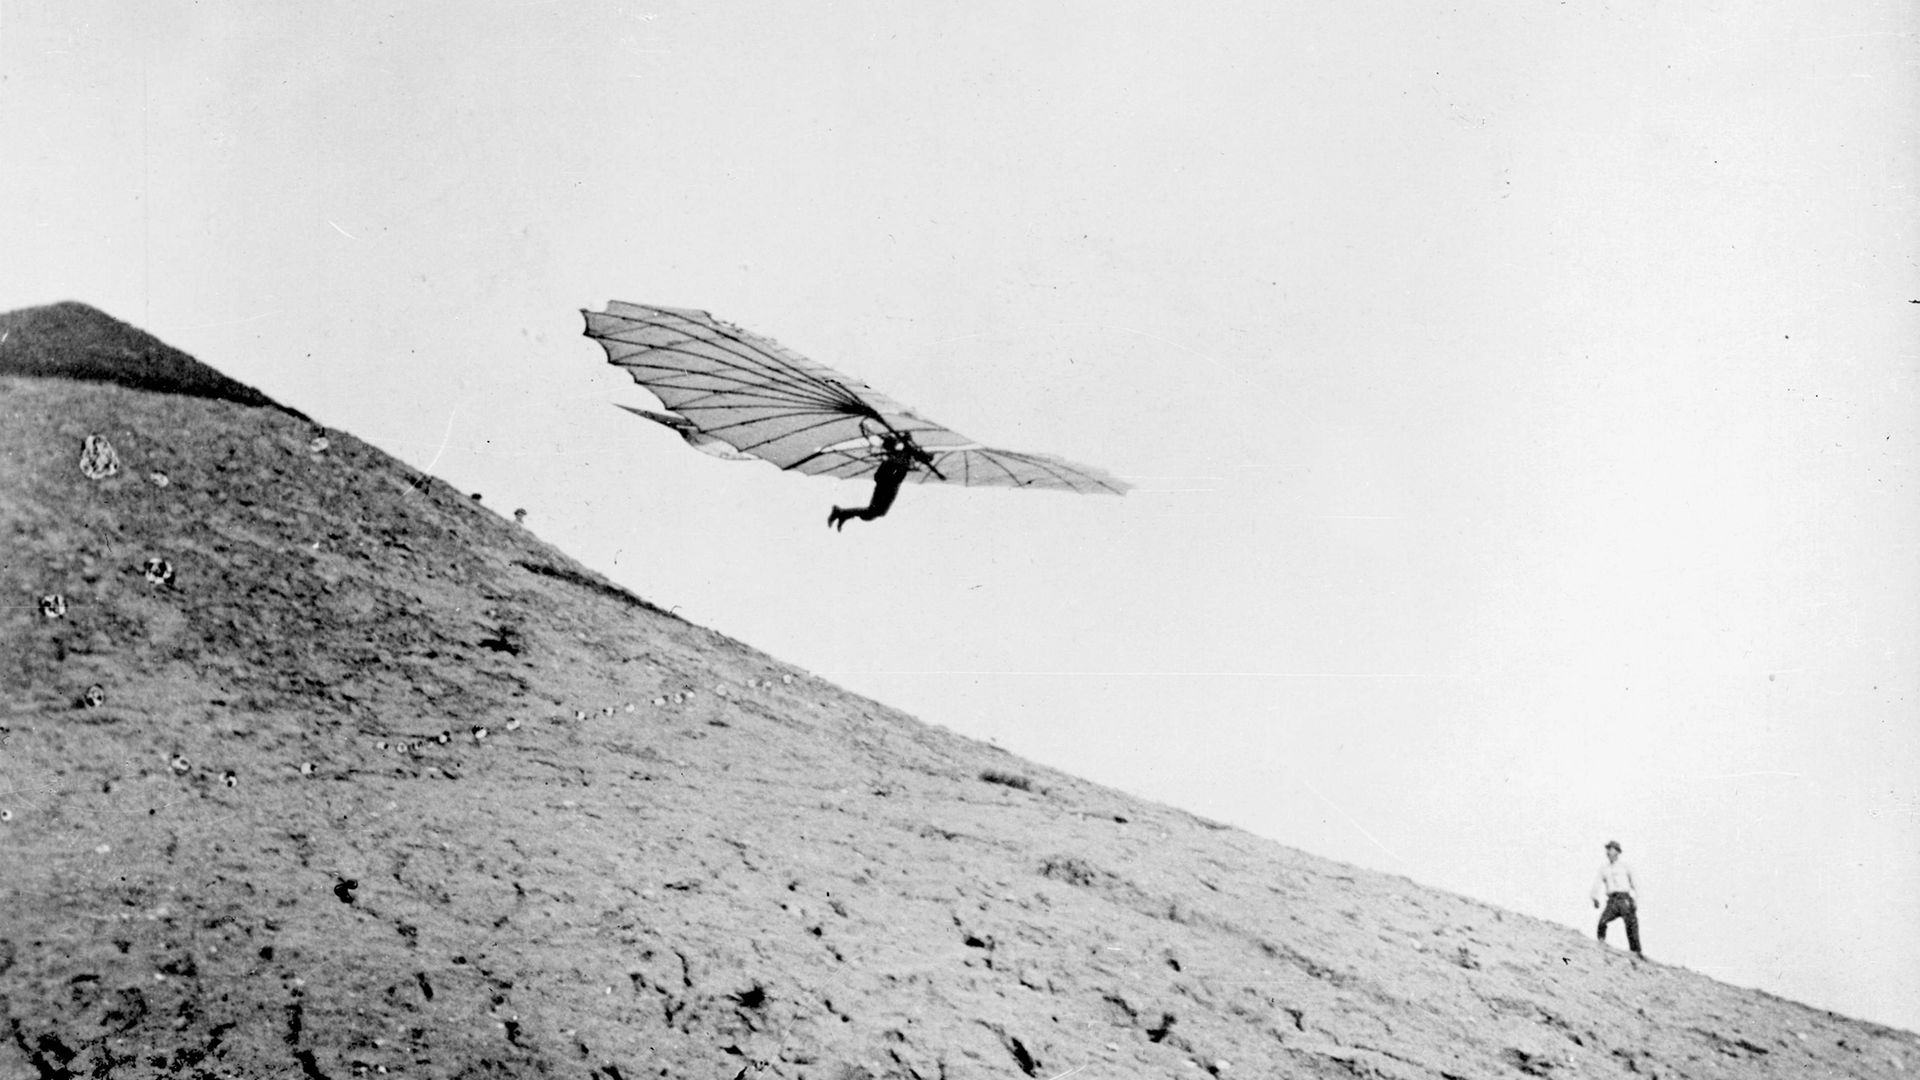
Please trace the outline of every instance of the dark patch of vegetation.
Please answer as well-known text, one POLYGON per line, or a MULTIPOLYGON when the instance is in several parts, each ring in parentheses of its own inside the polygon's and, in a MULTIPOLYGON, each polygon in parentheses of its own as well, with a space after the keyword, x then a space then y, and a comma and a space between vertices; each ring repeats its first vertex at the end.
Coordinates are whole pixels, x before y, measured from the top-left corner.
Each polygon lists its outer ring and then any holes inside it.
POLYGON ((132 1028, 147 1016, 149 1010, 143 991, 137 987, 125 987, 116 991, 117 1001, 114 1007, 108 1010, 102 1018, 101 1023, 108 1030, 114 1033, 122 1033, 132 1028))
POLYGON ((986 769, 979 774, 979 778, 984 781, 1001 785, 1023 791, 1032 791, 1032 781, 1028 777, 1018 774, 995 769, 986 769))
POLYGON ((311 1080, 329 1080, 326 1074, 319 1068, 314 1052, 310 1049, 303 1049, 296 1052, 294 1056, 300 1065, 304 1076, 311 1080))
POLYGON ((1044 860, 1041 870, 1041 876, 1083 887, 1090 887, 1100 883, 1110 875, 1077 856, 1057 855, 1044 860))
POLYGON ((1008 1048, 1014 1057, 1022 1072, 1029 1076, 1037 1075, 1039 1063, 1032 1055, 1018 1038, 1009 1034, 1006 1038, 1008 1048))
POLYGON ((1171 1012, 1163 1012, 1160 1019, 1156 1025, 1145 1030, 1150 1042, 1159 1043, 1165 1040, 1170 1033, 1176 1021, 1176 1017, 1171 1012))
POLYGON ((492 631, 491 635, 482 639, 477 643, 480 647, 496 652, 502 652, 515 656, 520 655, 525 647, 525 641, 519 627, 503 624, 492 631))
POLYGON ((1555 1063, 1542 1057, 1517 1048, 1508 1047, 1500 1053, 1503 1060, 1524 1075, 1542 1077, 1550 1075, 1550 1071, 1555 1067, 1555 1063))
POLYGON ((159 965, 159 972, 183 978, 191 978, 198 974, 197 964, 191 955, 182 955, 169 958, 166 962, 159 965))
POLYGON ((533 573, 571 584, 653 613, 665 615, 669 613, 616 585, 567 568, 515 559, 514 565, 533 573))
POLYGON ((78 1053, 70 1048, 56 1035, 51 1033, 40 1035, 32 1046, 28 1045, 16 1020, 13 1033, 15 1042, 43 1077, 64 1077, 72 1075, 67 1066, 78 1053))

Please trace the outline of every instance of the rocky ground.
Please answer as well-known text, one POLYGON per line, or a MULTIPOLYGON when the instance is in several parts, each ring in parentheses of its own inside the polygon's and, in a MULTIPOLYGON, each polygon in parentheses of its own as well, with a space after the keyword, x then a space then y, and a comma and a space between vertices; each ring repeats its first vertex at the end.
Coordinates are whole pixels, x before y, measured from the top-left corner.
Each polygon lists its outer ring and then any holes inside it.
POLYGON ((865 700, 646 604, 445 484, 271 402, 87 307, 64 305, 0 316, 0 944, 0 1077, 422 1077, 765 1078, 950 1077, 1888 1077, 1920 1074, 1920 1038, 1602 948, 1584 934, 1391 877, 1330 862, 1025 762, 865 700))

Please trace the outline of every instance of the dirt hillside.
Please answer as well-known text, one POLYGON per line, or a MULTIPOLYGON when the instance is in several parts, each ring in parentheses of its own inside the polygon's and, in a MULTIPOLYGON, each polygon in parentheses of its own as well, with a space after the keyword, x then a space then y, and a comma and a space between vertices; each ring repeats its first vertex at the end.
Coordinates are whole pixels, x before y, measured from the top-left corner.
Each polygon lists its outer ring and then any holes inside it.
POLYGON ((66 305, 0 317, 0 895, 0 1077, 186 1077, 973 1078, 1001 1077, 1778 1078, 1920 1076, 1920 1039, 1600 947, 1587 935, 1395 878, 1334 863, 1046 769, 922 723, 652 607, 465 496, 339 431, 326 431, 90 308, 66 305))

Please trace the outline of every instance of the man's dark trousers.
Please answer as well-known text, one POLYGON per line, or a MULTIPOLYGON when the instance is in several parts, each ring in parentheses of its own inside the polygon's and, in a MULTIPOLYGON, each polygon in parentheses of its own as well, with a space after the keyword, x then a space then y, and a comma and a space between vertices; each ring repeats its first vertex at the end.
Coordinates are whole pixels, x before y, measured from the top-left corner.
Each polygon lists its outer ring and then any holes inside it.
POLYGON ((1630 894, 1622 892, 1609 893, 1597 927, 1597 936, 1603 943, 1606 939, 1607 927, 1615 917, 1623 919, 1630 948, 1635 954, 1641 953, 1635 902, 1630 894))

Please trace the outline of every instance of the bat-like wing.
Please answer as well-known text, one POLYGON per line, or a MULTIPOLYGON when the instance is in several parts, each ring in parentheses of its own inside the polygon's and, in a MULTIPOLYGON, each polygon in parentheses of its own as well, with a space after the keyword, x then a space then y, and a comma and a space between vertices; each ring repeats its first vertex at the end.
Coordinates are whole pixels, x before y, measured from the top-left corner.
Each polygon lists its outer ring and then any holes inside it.
POLYGON ((620 366, 671 410, 672 418, 636 409, 629 410, 672 427, 694 446, 712 453, 719 448, 701 445, 713 439, 742 453, 803 473, 849 478, 869 475, 885 460, 880 438, 888 433, 908 435, 925 454, 932 468, 916 468, 909 476, 910 481, 949 480, 965 484, 1052 488, 1083 492, 1123 492, 1129 485, 1099 470, 1045 455, 992 449, 924 418, 863 383, 703 312, 611 301, 604 312, 585 311, 586 335, 600 342, 612 364, 620 366))
POLYGON ((715 457, 725 460, 756 460, 752 455, 744 454, 717 438, 703 432, 685 417, 622 405, 617 406, 633 414, 655 422, 673 431, 694 448, 715 457))

